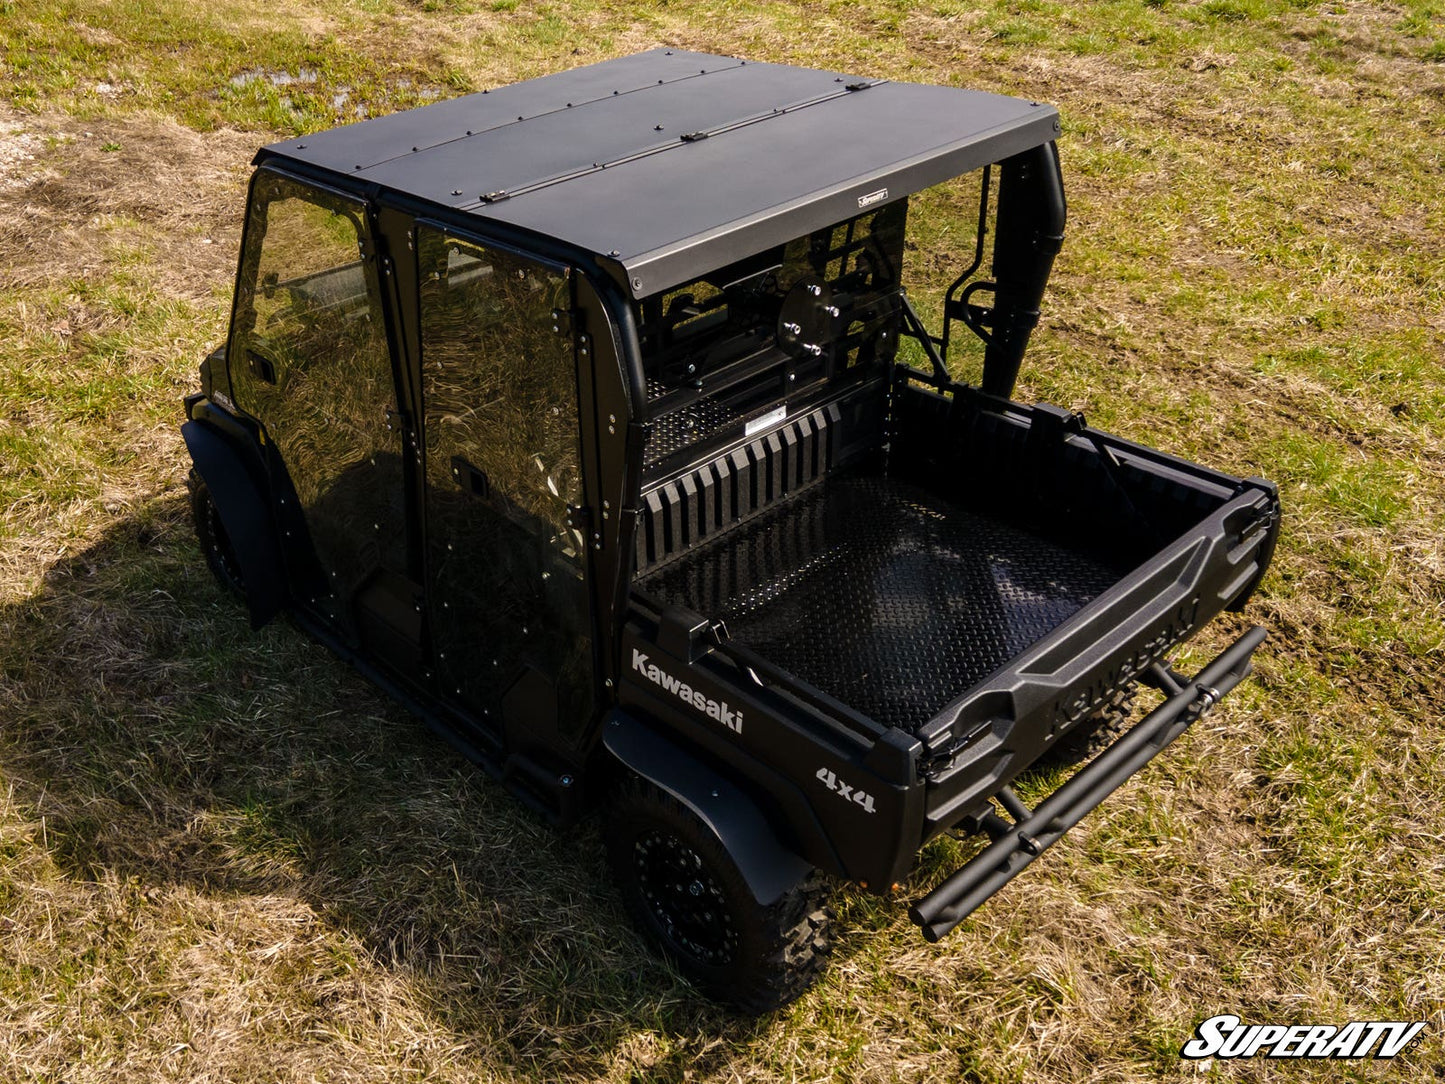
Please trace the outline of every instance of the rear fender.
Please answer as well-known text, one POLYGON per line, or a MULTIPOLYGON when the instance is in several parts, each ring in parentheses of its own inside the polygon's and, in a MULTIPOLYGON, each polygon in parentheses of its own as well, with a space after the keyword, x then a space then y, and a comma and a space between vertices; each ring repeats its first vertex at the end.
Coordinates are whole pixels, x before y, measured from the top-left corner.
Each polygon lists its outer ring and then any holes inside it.
POLYGON ((287 601, 287 583, 274 518, 265 495, 243 457, 242 453, 216 430, 197 421, 187 421, 180 429, 196 470, 205 483, 240 564, 252 628, 260 628, 284 608, 287 601))
POLYGON ((755 899, 762 907, 773 904, 812 870, 812 865, 783 846, 757 806, 735 785, 669 739, 618 709, 607 714, 603 728, 604 745, 619 762, 685 804, 712 830, 737 865, 755 899))

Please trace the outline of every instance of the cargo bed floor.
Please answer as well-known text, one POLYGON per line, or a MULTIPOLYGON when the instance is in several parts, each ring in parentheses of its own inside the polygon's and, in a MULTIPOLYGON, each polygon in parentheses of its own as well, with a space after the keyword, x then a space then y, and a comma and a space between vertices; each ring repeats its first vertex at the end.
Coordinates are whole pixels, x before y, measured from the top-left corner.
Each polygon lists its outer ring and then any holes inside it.
POLYGON ((884 476, 836 473, 821 484, 640 579, 638 587, 658 600, 725 621, 732 640, 880 723, 915 731, 954 699, 1057 626, 1124 576, 1125 571, 937 496, 919 486, 884 476))

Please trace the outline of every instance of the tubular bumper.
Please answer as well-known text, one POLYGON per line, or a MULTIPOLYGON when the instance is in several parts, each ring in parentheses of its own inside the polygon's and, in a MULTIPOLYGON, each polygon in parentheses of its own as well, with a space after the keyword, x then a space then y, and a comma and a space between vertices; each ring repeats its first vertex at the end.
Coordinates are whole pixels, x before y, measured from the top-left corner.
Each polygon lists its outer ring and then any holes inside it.
POLYGON ((1267 636, 1265 630, 1257 626, 1248 631, 1191 679, 1182 683, 1160 666, 1154 674, 1170 697, 1059 788, 1030 813, 1006 787, 1000 799, 1016 820, 1011 826, 994 816, 991 822, 1000 828, 992 844, 910 908, 910 916, 930 942, 938 941, 999 890, 1210 709, 1252 671, 1252 654, 1267 636))

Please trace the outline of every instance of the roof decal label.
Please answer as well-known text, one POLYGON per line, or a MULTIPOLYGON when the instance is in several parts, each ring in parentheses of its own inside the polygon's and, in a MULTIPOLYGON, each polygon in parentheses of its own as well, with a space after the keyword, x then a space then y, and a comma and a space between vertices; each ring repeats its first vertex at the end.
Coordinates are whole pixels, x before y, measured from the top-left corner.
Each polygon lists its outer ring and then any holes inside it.
POLYGON ((883 188, 858 197, 857 203, 859 208, 862 209, 887 199, 889 194, 887 188, 883 188))

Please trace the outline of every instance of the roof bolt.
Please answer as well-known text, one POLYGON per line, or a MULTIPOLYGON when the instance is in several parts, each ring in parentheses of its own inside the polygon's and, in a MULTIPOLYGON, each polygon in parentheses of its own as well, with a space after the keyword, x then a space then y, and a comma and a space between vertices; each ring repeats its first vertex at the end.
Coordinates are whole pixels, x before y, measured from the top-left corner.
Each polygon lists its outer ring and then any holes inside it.
POLYGON ((609 422, 615 424, 616 420, 617 420, 615 414, 609 414, 609 422))
POLYGON ((634 278, 632 281, 632 285, 634 289, 641 289, 642 285, 642 280, 639 278, 634 278))
POLYGON ((572 776, 565 773, 564 775, 560 776, 558 781, 561 787, 566 788, 570 788, 573 784, 574 780, 572 776))
POLYGON ((303 143, 297 145, 297 149, 306 149, 307 145, 303 143))
POLYGON ((654 127, 654 131, 663 131, 665 126, 659 124, 654 127))
POLYGON ((610 250, 609 255, 613 257, 617 257, 620 256, 620 250, 613 248, 615 249, 610 250))
POLYGON ((604 680, 604 686, 609 689, 613 688, 614 684, 612 680, 609 678, 604 680))
POLYGON ((460 196, 464 193, 459 189, 454 189, 451 194, 454 196, 460 196))

